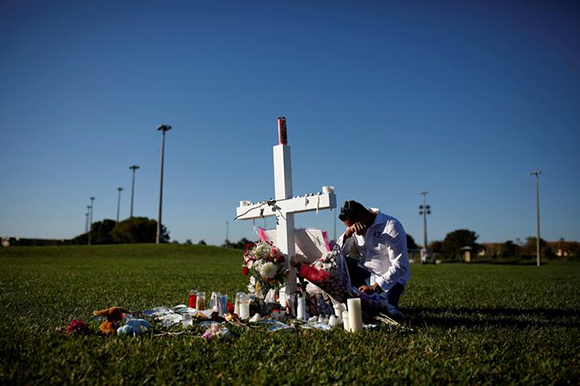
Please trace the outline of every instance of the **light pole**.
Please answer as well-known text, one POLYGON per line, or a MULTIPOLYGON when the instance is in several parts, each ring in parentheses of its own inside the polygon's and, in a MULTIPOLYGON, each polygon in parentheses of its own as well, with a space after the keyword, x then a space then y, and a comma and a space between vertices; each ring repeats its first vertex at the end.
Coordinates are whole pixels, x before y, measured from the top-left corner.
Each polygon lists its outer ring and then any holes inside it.
POLYGON ((156 243, 159 244, 161 240, 162 218, 162 208, 163 186, 164 159, 165 133, 171 129, 171 126, 167 125, 161 125, 156 129, 162 132, 161 157, 160 180, 159 206, 158 217, 156 243))
POLYGON ((419 194, 423 195, 423 205, 419 206, 420 210, 419 214, 423 216, 424 229, 423 242, 423 249, 421 254, 426 258, 429 256, 428 251, 427 224, 427 215, 431 214, 430 207, 431 206, 426 204, 426 196, 428 193, 427 191, 423 191, 419 194))
POLYGON ((133 216, 133 209, 134 197, 135 177, 135 171, 140 168, 138 165, 133 165, 128 168, 132 170, 132 184, 131 199, 130 214, 130 218, 134 217, 133 216))
POLYGON ((85 233, 89 233, 89 215, 91 207, 89 204, 87 207, 86 217, 85 232, 85 233))
POLYGON ((229 221, 226 221, 226 235, 225 242, 228 243, 229 243, 229 221))
POLYGON ((95 197, 90 197, 91 202, 90 209, 89 229, 88 234, 88 244, 90 247, 91 243, 91 232, 92 228, 93 216, 94 203, 95 197))
POLYGON ((119 222, 120 206, 121 193, 123 190, 122 186, 117 188, 118 192, 118 197, 117 212, 117 216, 116 220, 117 224, 119 222))
POLYGON ((537 266, 540 267, 540 257, 541 259, 540 252, 540 217, 539 210, 540 212, 539 199, 539 175, 541 174, 541 170, 532 170, 529 174, 535 176, 536 188, 536 225, 537 241, 536 245, 537 259, 537 266))

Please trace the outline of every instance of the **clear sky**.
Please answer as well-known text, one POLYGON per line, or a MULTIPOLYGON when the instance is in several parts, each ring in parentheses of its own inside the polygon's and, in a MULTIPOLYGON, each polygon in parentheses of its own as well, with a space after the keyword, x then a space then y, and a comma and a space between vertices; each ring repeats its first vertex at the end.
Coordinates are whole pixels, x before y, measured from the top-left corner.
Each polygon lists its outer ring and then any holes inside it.
MULTIPOLYGON (((123 187, 121 218, 128 217, 131 182, 130 165, 136 164, 135 215, 157 217, 161 134, 155 128, 164 122, 174 127, 166 136, 164 219, 173 239, 223 243, 228 220, 230 239, 253 238, 251 222, 232 222, 239 200, 260 201, 274 196, 272 147, 277 141, 276 117, 287 116, 293 162, 294 194, 320 191, 322 185, 335 185, 339 203, 352 198, 397 217, 418 243, 422 240, 421 191, 430 191, 429 240, 442 239, 449 232, 463 227, 478 232, 480 242, 514 240, 535 234, 535 184, 528 171, 542 169, 540 182, 542 238, 580 240, 580 5, 573 1, 283 1, 47 1, 3 0, 0 4, 0 125, 1 129, 0 236, 71 238, 83 232, 89 196, 95 196, 94 220, 116 217, 117 187, 123 187)), ((334 211, 296 216, 297 225, 332 229, 334 211)))

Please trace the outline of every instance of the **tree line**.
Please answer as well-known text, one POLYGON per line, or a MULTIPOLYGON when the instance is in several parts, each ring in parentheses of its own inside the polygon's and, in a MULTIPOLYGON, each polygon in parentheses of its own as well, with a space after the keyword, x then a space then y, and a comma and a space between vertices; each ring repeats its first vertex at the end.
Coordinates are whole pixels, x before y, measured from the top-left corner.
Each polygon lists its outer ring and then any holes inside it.
MULTIPOLYGON (((102 244, 115 244, 138 243, 156 243, 157 221, 146 217, 134 217, 118 222, 108 219, 93 223, 90 230, 91 245, 102 244)), ((88 244, 89 232, 77 236, 71 240, 71 244, 84 245, 88 244)), ((170 240, 169 233, 166 227, 162 225, 161 230, 161 242, 166 243, 170 240)))

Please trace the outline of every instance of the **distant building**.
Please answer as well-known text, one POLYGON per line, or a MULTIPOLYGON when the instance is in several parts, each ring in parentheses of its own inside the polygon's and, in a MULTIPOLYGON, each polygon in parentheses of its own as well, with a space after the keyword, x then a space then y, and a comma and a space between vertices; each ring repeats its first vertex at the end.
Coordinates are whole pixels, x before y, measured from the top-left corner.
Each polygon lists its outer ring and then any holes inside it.
POLYGON ((487 256, 488 257, 496 257, 500 255, 501 247, 503 243, 487 242, 488 243, 483 243, 479 244, 481 245, 477 254, 481 257, 487 256))
POLYGON ((567 241, 562 240, 555 242, 547 242, 547 244, 556 256, 561 259, 565 259, 573 257, 577 257, 580 252, 580 243, 572 241, 567 241))
POLYGON ((38 246, 61 245, 70 245, 72 240, 62 239, 46 239, 28 238, 10 237, 4 236, 6 237, 2 237, 2 247, 21 246, 38 246))

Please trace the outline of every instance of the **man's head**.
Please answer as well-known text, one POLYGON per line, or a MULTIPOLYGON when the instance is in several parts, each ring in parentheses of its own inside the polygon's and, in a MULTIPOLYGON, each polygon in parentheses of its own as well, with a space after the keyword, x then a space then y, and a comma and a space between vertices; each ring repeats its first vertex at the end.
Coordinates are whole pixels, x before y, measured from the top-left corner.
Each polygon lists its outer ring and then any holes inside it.
POLYGON ((353 200, 345 201, 344 205, 341 209, 341 211, 339 215, 339 219, 344 222, 347 227, 355 223, 359 222, 366 223, 374 221, 374 217, 372 213, 366 208, 361 204, 353 200))

